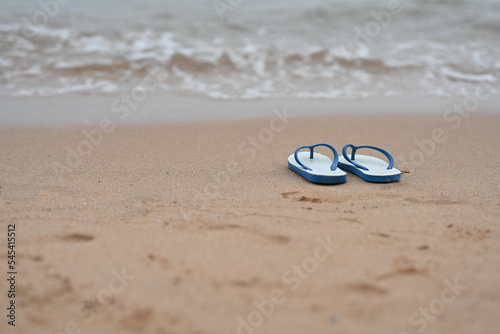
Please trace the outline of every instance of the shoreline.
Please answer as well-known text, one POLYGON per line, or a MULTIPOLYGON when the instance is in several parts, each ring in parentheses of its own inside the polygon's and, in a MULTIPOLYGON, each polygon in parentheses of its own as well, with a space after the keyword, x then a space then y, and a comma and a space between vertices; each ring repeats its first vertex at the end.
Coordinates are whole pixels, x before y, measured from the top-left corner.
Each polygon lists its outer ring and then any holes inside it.
POLYGON ((365 100, 306 100, 284 99, 254 100, 211 100, 206 98, 160 93, 150 93, 141 101, 131 101, 119 96, 84 96, 80 95, 68 96, 38 97, 21 98, 5 97, 1 98, 3 106, 0 112, 0 128, 34 126, 62 127, 75 126, 93 126, 105 119, 116 125, 138 124, 177 123, 187 122, 250 119, 273 117, 273 110, 285 108, 295 115, 302 116, 329 116, 352 114, 392 114, 396 115, 417 114, 443 114, 456 105, 461 105, 475 99, 466 113, 497 114, 500 96, 495 93, 486 94, 467 97, 458 97, 453 100, 419 96, 378 97, 365 100))

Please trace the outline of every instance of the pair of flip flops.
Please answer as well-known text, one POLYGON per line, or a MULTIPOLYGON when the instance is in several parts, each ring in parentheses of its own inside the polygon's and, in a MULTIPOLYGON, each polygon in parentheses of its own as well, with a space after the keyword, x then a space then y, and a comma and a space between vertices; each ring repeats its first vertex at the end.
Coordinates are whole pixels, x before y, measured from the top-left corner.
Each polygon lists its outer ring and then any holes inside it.
POLYGON ((347 182, 347 175, 342 169, 346 170, 357 175, 366 181, 370 182, 383 183, 396 181, 401 179, 401 173, 398 169, 394 168, 394 159, 388 152, 380 148, 372 146, 355 146, 350 144, 343 147, 341 158, 333 146, 322 143, 314 145, 299 147, 288 159, 288 166, 291 170, 300 175, 310 182, 322 184, 338 184, 347 182), (372 149, 380 152, 386 156, 390 163, 388 163, 376 157, 356 154, 357 150, 366 148, 372 149), (333 161, 325 155, 314 152, 314 147, 323 146, 329 148, 333 153, 334 158, 333 161), (309 152, 299 152, 303 149, 309 149, 309 152), (346 153, 350 147, 351 153, 346 153))

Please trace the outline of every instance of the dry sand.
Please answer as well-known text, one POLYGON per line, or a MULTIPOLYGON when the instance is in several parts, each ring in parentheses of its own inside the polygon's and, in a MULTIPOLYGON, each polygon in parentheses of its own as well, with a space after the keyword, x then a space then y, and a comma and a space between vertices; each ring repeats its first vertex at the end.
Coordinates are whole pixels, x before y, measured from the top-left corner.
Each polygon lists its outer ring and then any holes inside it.
POLYGON ((5 128, 0 131, 0 233, 6 233, 7 224, 16 224, 18 259, 17 327, 6 326, 6 263, 5 238, 0 255, 1 333, 247 333, 406 333, 495 333, 500 327, 500 199, 499 116, 478 114, 464 120, 456 130, 440 116, 406 115, 295 117, 284 127, 270 119, 121 126, 104 136, 99 146, 84 147, 82 128, 5 128), (406 171, 400 183, 370 184, 349 173, 347 184, 332 186, 313 185, 287 169, 286 160, 297 146, 327 141, 339 150, 345 143, 378 145, 393 153, 399 169, 406 171), (427 140, 437 127, 446 132, 445 142, 436 144, 432 154, 419 153, 415 140, 427 140), (92 151, 63 172, 55 173, 52 163, 66 164, 66 148, 77 148, 92 151), (257 149, 251 149, 250 138, 261 134, 257 149), (424 159, 415 166, 408 164, 410 157, 424 159))

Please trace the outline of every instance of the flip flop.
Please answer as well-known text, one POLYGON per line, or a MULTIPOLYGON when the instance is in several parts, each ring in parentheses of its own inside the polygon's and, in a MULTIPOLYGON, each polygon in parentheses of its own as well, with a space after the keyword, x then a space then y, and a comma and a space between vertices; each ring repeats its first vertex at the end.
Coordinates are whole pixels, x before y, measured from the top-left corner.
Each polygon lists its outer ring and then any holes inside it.
POLYGON ((401 179, 401 173, 398 169, 394 168, 394 159, 388 152, 380 148, 372 146, 355 146, 350 144, 343 147, 342 152, 343 156, 339 158, 338 166, 341 168, 357 175, 365 181, 379 183, 393 182, 401 179), (356 155, 356 151, 361 148, 369 148, 383 153, 388 159, 389 163, 386 162, 376 157, 363 155, 356 155), (353 148, 350 157, 347 153, 348 148, 353 148))
POLYGON ((295 152, 288 157, 288 167, 293 171, 312 183, 325 184, 336 184, 345 183, 347 179, 346 173, 338 168, 337 168, 339 156, 336 150, 331 146, 327 144, 317 144, 310 146, 304 146, 297 148, 295 152), (319 146, 324 146, 328 148, 333 152, 334 156, 333 162, 326 156, 319 153, 314 153, 314 148, 319 146), (310 152, 298 152, 305 148, 309 148, 310 152), (307 162, 307 166, 306 166, 303 162, 307 162))

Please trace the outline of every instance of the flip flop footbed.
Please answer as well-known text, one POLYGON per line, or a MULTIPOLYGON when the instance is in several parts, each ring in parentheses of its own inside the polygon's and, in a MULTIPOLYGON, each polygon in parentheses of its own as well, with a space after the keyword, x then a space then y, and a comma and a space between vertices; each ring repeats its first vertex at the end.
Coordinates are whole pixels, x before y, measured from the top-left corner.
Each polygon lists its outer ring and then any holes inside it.
POLYGON ((365 180, 372 182, 389 182, 399 180, 401 177, 401 172, 395 168, 387 169, 388 163, 385 161, 376 157, 363 155, 356 155, 354 161, 359 164, 368 168, 368 170, 364 170, 357 167, 348 161, 342 156, 339 157, 339 167, 343 169, 347 170, 359 176, 365 180))
POLYGON ((311 160, 309 152, 298 152, 298 157, 301 162, 312 170, 308 170, 299 165, 293 154, 288 157, 288 167, 295 172, 309 181, 316 183, 329 184, 337 184, 346 182, 346 173, 338 168, 331 170, 332 161, 326 156, 316 152, 311 160))

